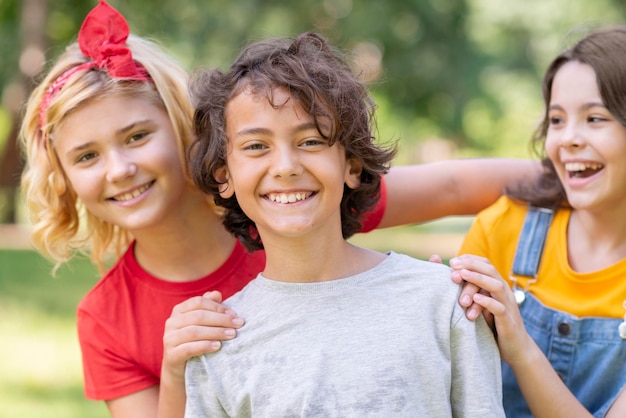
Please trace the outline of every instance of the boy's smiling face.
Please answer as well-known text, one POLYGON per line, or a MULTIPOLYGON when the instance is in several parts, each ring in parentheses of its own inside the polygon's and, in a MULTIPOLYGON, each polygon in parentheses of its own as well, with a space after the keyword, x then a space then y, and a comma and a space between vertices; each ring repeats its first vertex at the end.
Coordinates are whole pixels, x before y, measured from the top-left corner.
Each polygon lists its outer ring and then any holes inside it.
POLYGON ((314 231, 319 231, 330 237, 329 233, 341 235, 340 205, 343 195, 344 183, 355 189, 360 183, 360 165, 354 161, 346 159, 345 149, 337 143, 329 147, 329 141, 318 131, 313 116, 307 113, 295 99, 283 88, 273 90, 274 107, 269 101, 265 94, 253 95, 249 89, 245 89, 228 102, 225 112, 226 132, 228 139, 226 176, 228 183, 220 194, 226 198, 235 194, 241 207, 248 217, 254 221, 265 244, 274 238, 287 237, 294 238, 304 236, 314 231))

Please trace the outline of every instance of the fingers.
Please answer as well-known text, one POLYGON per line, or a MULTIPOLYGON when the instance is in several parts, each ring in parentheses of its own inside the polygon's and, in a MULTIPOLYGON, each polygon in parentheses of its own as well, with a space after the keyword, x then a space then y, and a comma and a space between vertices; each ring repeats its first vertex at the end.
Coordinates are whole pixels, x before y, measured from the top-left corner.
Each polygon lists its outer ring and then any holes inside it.
POLYGON ((214 301, 214 302, 221 303, 222 301, 222 296, 221 292, 217 291, 209 291, 204 294, 203 297, 208 298, 214 301))
POLYGON ((434 254, 429 257, 429 261, 437 263, 442 264, 442 258, 438 255, 434 254))
POLYGON ((473 255, 461 255, 450 260, 450 265, 453 269, 452 276, 452 280, 456 283, 464 285, 459 298, 459 304, 466 308, 466 317, 470 320, 474 320, 484 313, 485 304, 477 303, 475 296, 481 293, 488 293, 501 292, 502 287, 506 285, 499 275, 494 266, 486 258, 473 255))
POLYGON ((173 308, 173 313, 175 312, 182 313, 197 310, 205 310, 223 313, 229 311, 233 312, 229 308, 221 304, 221 293, 217 291, 206 292, 203 296, 196 296, 188 299, 180 303, 173 308))
POLYGON ((478 256, 465 254, 460 256, 452 258, 450 261, 450 267, 456 270, 465 269, 490 276, 499 276, 498 272, 488 259, 478 256))

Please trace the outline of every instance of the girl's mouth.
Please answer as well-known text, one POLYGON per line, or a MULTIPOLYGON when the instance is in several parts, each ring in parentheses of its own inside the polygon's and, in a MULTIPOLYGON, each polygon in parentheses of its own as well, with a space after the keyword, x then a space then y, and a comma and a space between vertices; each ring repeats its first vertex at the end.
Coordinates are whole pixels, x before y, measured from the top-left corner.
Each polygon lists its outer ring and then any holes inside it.
POLYGON ((566 163, 565 168, 570 178, 585 178, 594 175, 605 167, 601 164, 597 163, 591 163, 574 162, 570 163, 566 163))
POLYGON ((154 184, 154 180, 141 186, 133 190, 133 191, 117 195, 110 198, 110 200, 121 202, 127 201, 135 198, 140 195, 148 189, 154 184))

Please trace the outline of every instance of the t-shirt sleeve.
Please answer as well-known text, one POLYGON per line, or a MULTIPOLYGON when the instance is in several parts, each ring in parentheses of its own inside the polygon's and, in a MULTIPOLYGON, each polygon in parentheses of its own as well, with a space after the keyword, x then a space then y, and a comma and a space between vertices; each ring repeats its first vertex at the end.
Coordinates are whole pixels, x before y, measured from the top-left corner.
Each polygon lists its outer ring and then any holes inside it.
POLYGON ((212 386, 211 379, 207 373, 206 365, 204 361, 207 355, 192 358, 186 362, 185 377, 185 389, 186 395, 185 418, 222 417, 227 417, 229 416, 220 405, 217 394, 220 390, 212 386))
POLYGON ((126 353, 123 341, 116 337, 114 331, 103 326, 89 313, 79 308, 77 318, 78 335, 82 354, 85 396, 89 399, 96 400, 107 400, 114 399, 131 394, 158 384, 157 378, 144 370, 132 361, 126 353))
POLYGON ((378 228, 381 222, 384 215, 386 209, 387 199, 387 193, 385 179, 382 175, 380 186, 380 191, 379 198, 375 206, 369 212, 365 213, 363 217, 362 228, 362 232, 366 233, 378 228))
POLYGON ((493 335, 482 315, 475 321, 470 321, 466 319, 462 308, 456 305, 453 323, 451 329, 451 356, 452 374, 451 403, 453 416, 464 417, 486 416, 493 417, 504 417, 502 401, 502 387, 501 368, 499 352, 493 335))

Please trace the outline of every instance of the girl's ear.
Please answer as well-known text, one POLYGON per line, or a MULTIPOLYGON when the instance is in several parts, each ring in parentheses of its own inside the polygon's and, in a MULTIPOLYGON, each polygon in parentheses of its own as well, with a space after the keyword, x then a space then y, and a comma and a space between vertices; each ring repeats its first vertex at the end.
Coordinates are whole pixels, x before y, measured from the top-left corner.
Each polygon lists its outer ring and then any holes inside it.
POLYGON ((358 188, 361 184, 362 163, 353 158, 349 158, 347 161, 345 177, 345 183, 349 188, 354 189, 358 188))
POLYGON ((215 179, 221 183, 219 187, 219 193, 222 198, 227 199, 234 195, 234 188, 232 184, 228 170, 226 166, 224 166, 215 171, 215 179))

